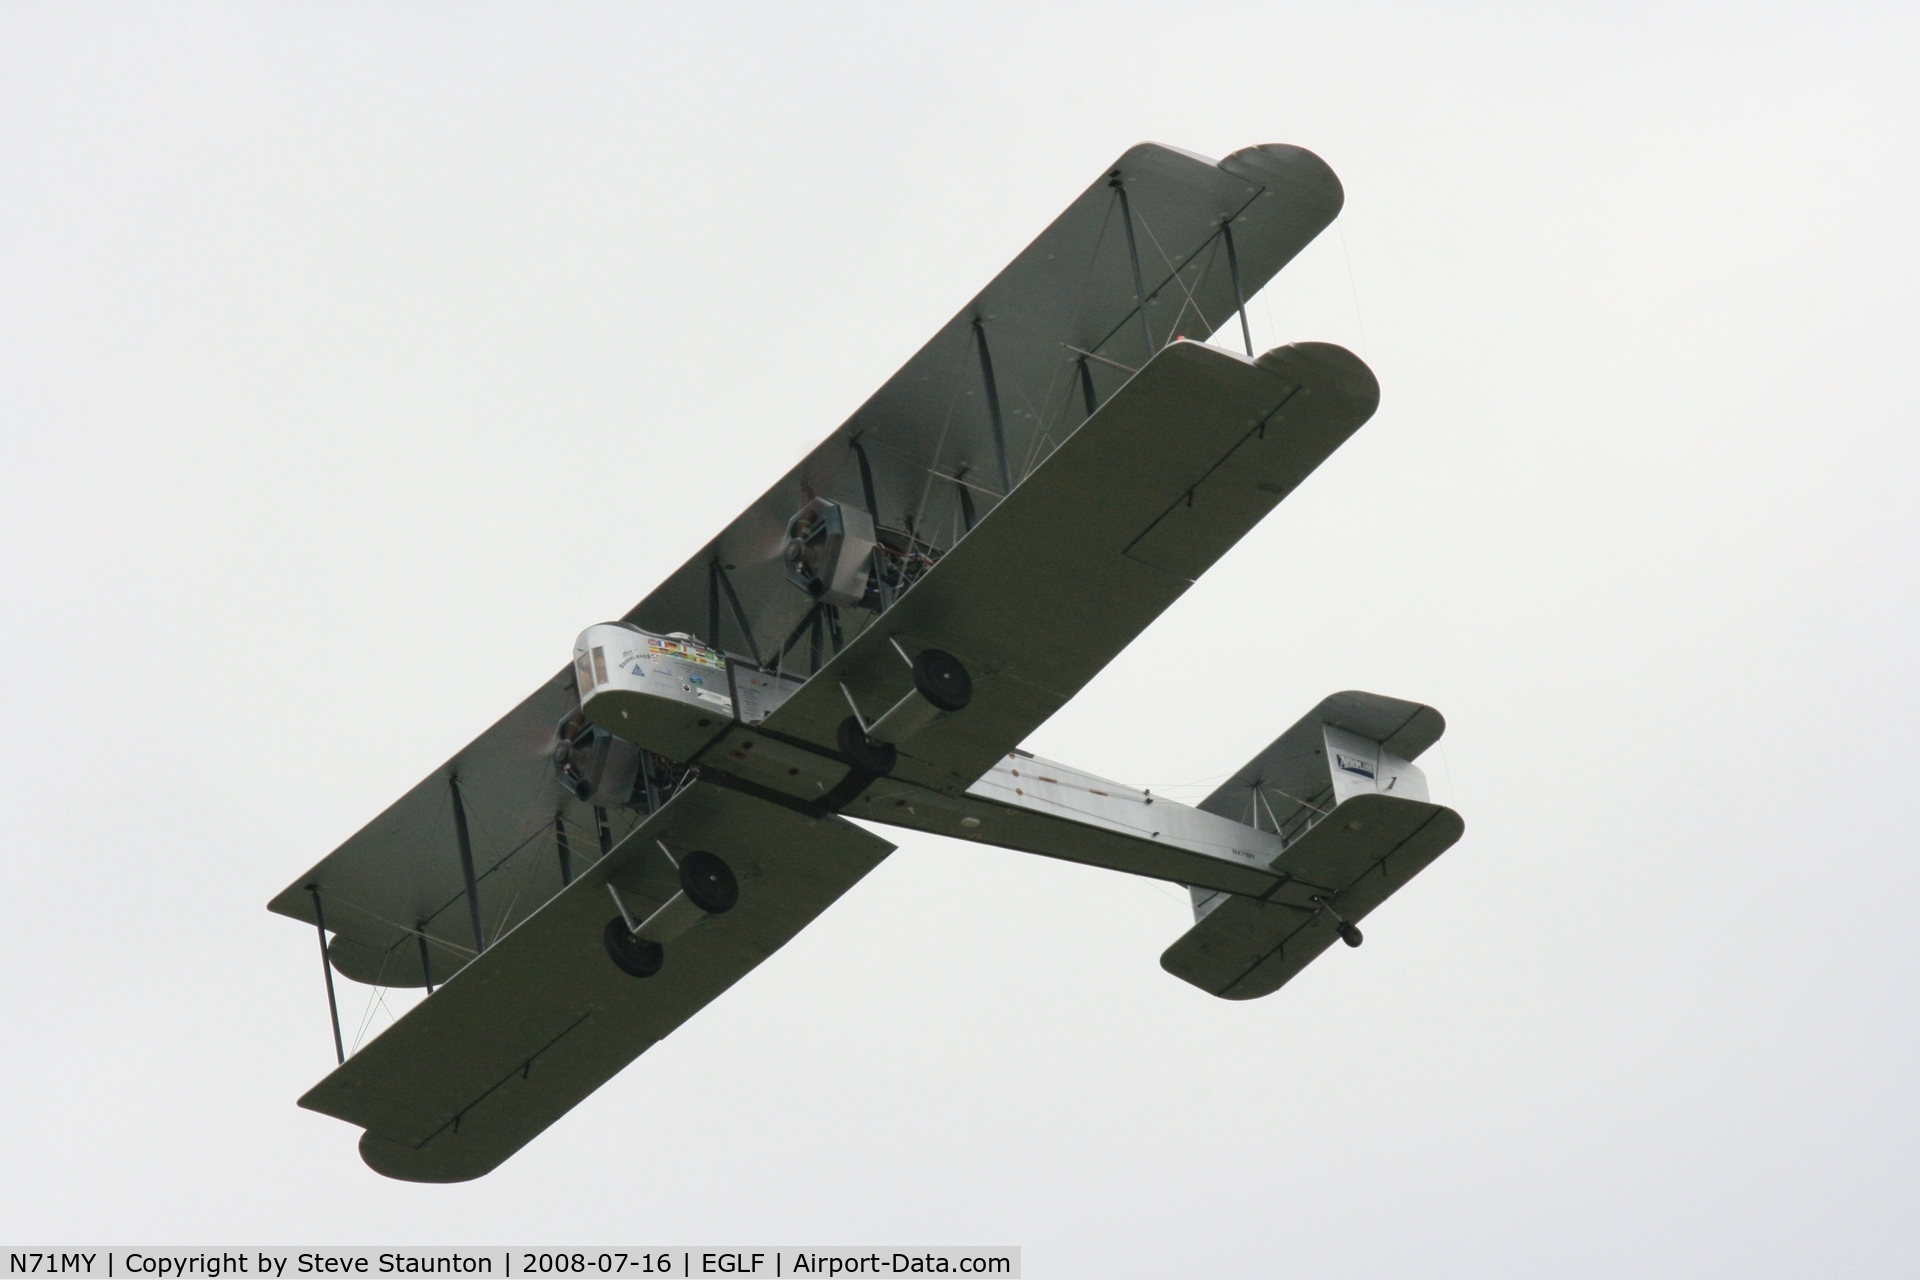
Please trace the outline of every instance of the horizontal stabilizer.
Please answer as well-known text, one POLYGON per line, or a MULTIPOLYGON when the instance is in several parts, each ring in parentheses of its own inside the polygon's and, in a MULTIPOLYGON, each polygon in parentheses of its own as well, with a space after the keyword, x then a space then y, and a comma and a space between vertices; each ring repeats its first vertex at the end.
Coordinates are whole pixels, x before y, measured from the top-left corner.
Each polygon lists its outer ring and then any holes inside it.
POLYGON ((1271 866, 1278 883, 1262 894, 1224 892, 1197 885, 1193 891, 1197 923, 1162 955, 1162 965, 1170 973, 1225 999, 1247 999, 1273 993, 1346 932, 1357 946, 1361 934, 1347 927, 1365 916, 1459 839, 1465 827, 1454 810, 1429 802, 1424 775, 1410 762, 1441 737, 1445 721, 1432 707, 1374 694, 1349 691, 1330 696, 1199 804, 1201 811, 1278 833, 1283 850, 1271 866))
POLYGON ((1297 874, 1264 900, 1235 894, 1213 895, 1204 917, 1161 956, 1163 969, 1215 995, 1230 999, 1251 999, 1275 992, 1340 937, 1340 920, 1359 921, 1459 839, 1465 828, 1455 811, 1428 803, 1375 795, 1356 797, 1343 803, 1283 855, 1280 866, 1297 874))
POLYGON ((1282 832, 1297 831, 1333 802, 1334 777, 1326 755, 1325 728, 1332 727, 1377 745, 1378 750, 1403 762, 1413 762, 1443 735, 1446 723, 1439 712, 1430 706, 1362 691, 1346 691, 1330 695, 1225 781, 1197 806, 1203 811, 1260 826, 1257 816, 1271 817, 1273 828, 1282 832))

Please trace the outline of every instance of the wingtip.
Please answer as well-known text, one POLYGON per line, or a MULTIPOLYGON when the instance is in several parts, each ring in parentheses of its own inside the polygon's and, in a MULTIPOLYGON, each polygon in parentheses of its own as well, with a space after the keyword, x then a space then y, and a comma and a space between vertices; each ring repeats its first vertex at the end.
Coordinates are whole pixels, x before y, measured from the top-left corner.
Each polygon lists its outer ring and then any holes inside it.
POLYGON ((1317 154, 1303 147, 1280 143, 1265 143, 1242 148, 1216 162, 1221 170, 1270 189, 1285 188, 1297 198, 1312 197, 1321 205, 1328 222, 1344 207, 1344 187, 1335 171, 1317 154))
POLYGON ((1341 395, 1352 401, 1363 423, 1377 411, 1382 393, 1378 378, 1362 358, 1343 346, 1319 341, 1302 341, 1271 349, 1258 357, 1256 363, 1267 371, 1301 384, 1311 385, 1317 395, 1341 395))
POLYGON ((411 1148, 368 1131, 363 1133, 358 1145, 362 1160, 373 1171, 394 1180, 430 1184, 448 1184, 472 1181, 492 1171, 502 1161, 466 1162, 461 1159, 467 1152, 452 1153, 441 1149, 444 1141, 456 1136, 445 1132, 419 1148, 411 1148))

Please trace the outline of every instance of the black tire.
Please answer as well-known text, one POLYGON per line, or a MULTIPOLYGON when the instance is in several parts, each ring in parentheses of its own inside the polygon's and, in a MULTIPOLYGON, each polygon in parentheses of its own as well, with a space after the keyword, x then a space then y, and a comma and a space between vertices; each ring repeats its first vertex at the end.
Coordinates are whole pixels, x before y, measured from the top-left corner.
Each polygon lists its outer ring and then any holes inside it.
POLYGON ((897 762, 897 750, 892 744, 871 742, 855 719, 848 717, 838 726, 837 741, 841 756, 856 769, 873 776, 884 776, 890 773, 897 762))
POLYGON ((949 653, 936 649, 924 649, 913 660, 913 676, 916 689, 926 700, 941 711, 951 713, 963 710, 970 702, 972 691, 971 677, 958 659, 949 653))
POLYGON ((1361 946, 1364 939, 1361 930, 1351 922, 1343 922, 1340 926, 1340 937, 1347 946, 1354 948, 1361 946))
POLYGON ((609 921, 603 933, 603 942, 610 958, 619 969, 636 978, 651 977, 659 972, 663 964, 664 954, 661 944, 632 936, 623 918, 617 916, 609 921))
POLYGON ((709 915, 720 915, 730 910, 738 902, 738 884, 730 868, 724 860, 709 852, 696 850, 685 855, 679 862, 679 881, 688 899, 709 915))

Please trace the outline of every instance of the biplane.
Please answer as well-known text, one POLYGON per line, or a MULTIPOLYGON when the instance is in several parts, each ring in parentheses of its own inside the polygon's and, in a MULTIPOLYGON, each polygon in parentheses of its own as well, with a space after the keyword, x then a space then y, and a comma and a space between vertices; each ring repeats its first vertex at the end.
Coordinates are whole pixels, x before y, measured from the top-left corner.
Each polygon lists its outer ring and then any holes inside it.
POLYGON ((1363 362, 1341 347, 1306 341, 1255 354, 1244 304, 1334 219, 1344 202, 1340 181, 1319 157, 1290 145, 1253 146, 1217 161, 1150 143, 1129 149, 837 430, 623 618, 585 628, 568 663, 515 708, 273 899, 269 908, 318 930, 338 1064, 299 1104, 360 1126, 364 1162, 390 1178, 447 1183, 484 1175, 761 963, 875 867, 895 847, 870 828, 880 823, 1152 877, 1191 889, 1195 924, 1161 956, 1165 970, 1213 995, 1242 1000, 1274 992, 1337 940, 1360 945, 1358 922, 1460 837, 1460 817, 1430 800, 1416 760, 1445 727, 1429 706, 1356 691, 1331 695, 1194 807, 1029 754, 1020 745, 1373 414, 1379 386, 1363 362), (340 1037, 334 973, 363 984, 426 990, 425 998, 350 1057, 340 1037), (1224 327, 1246 354, 1204 341, 1224 327))

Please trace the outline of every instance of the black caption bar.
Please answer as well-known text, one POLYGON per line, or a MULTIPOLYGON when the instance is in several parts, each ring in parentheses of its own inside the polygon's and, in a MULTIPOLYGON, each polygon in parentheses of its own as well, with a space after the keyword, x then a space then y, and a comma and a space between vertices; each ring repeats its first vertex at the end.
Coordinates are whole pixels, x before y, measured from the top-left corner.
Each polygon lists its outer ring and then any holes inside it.
POLYGON ((270 1280, 318 1277, 395 1276, 474 1277, 492 1280, 532 1277, 801 1277, 805 1280, 837 1280, 841 1277, 933 1276, 1021 1277, 1019 1247, 806 1247, 630 1246, 565 1249, 534 1247, 488 1248, 139 1248, 93 1246, 5 1249, 5 1275, 133 1280, 222 1280, 240 1276, 270 1280))

